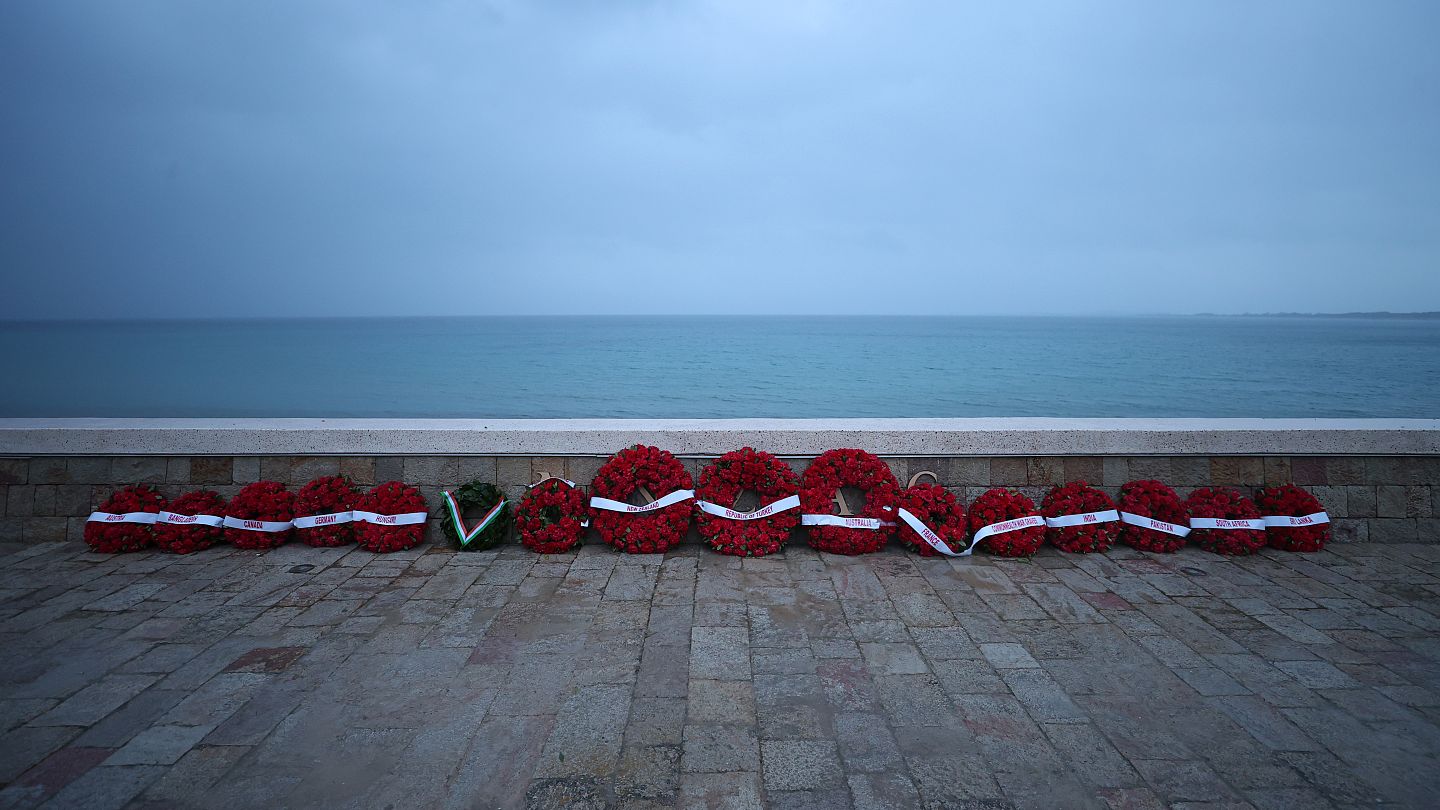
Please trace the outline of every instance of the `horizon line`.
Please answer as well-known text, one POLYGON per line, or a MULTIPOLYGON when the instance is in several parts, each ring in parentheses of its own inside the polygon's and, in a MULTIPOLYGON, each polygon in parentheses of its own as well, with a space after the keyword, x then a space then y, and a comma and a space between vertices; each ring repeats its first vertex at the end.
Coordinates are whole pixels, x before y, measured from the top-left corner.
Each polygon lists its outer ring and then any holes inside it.
POLYGON ((1188 312, 1034 313, 951 313, 945 314, 885 313, 543 313, 408 314, 264 315, 229 315, 213 317, 180 316, 86 317, 50 317, 0 318, 1 324, 168 322, 223 322, 357 320, 459 319, 470 318, 808 318, 1042 318, 1075 319, 1089 318, 1308 317, 1440 318, 1440 311, 1380 311, 1295 312, 1188 312))

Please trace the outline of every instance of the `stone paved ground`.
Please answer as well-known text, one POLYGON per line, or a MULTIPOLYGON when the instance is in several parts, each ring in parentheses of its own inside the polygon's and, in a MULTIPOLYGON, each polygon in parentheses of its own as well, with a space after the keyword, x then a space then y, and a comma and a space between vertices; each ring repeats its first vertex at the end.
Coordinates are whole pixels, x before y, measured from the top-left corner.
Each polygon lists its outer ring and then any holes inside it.
POLYGON ((1195 551, 1164 558, 1121 549, 1104 556, 1043 555, 1032 561, 919 559, 896 550, 855 560, 819 554, 797 544, 779 558, 741 561, 691 549, 669 555, 625 557, 591 546, 577 556, 539 557, 515 547, 472 555, 425 548, 391 556, 290 546, 264 555, 219 549, 186 558, 150 553, 106 558, 58 544, 8 548, 0 560, 0 807, 775 807, 1188 808, 1433 807, 1440 803, 1440 546, 1346 545, 1325 553, 1228 560, 1195 551))

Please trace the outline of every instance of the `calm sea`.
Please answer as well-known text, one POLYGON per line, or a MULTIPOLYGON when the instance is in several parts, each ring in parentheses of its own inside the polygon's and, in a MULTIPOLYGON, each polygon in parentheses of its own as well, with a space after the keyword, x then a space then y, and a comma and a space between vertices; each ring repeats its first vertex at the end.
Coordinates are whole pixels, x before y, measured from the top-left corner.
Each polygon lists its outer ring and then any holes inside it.
POLYGON ((1224 317, 1054 318, 1026 317, 543 317, 127 322, 0 323, 0 416, 621 417, 1217 416, 1440 417, 1440 324, 1438 320, 1224 317))

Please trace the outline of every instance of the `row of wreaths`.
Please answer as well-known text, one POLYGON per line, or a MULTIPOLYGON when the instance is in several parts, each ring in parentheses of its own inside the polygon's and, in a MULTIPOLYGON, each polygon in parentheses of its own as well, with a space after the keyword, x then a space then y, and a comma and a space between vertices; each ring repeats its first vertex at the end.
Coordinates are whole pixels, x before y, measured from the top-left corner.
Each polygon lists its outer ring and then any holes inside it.
MULTIPOLYGON (((966 508, 952 492, 938 485, 921 483, 902 489, 887 463, 863 450, 835 449, 820 455, 800 477, 780 458, 748 447, 723 455, 703 470, 697 487, 682 463, 665 450, 641 445, 618 452, 598 470, 588 498, 574 482, 552 477, 530 486, 514 508, 495 486, 477 481, 442 494, 442 529, 466 550, 489 548, 505 539, 513 522, 523 545, 539 553, 562 553, 576 548, 591 525, 606 543, 629 553, 661 553, 682 542, 694 520, 698 534, 717 552, 741 556, 763 556, 780 550, 797 524, 807 527, 810 545, 827 553, 858 554, 879 551, 892 536, 923 555, 963 556, 978 548, 999 556, 1031 556, 1045 541, 1068 553, 1104 552, 1119 540, 1147 552, 1175 552, 1188 543, 1219 554, 1251 554, 1267 546, 1290 551, 1317 551, 1330 539, 1329 518, 1313 495, 1290 484, 1263 489, 1252 499, 1229 487, 1201 488, 1182 501, 1170 486, 1155 480, 1132 481, 1121 488, 1118 504, 1100 489, 1079 481, 1056 486, 1036 506, 1025 494, 1006 488, 989 489, 966 508), (864 492, 864 507, 857 516, 832 514, 842 487, 864 492), (759 508, 743 513, 734 507, 744 490, 758 495, 759 508)), ((264 481, 248 485, 226 504, 214 491, 191 492, 167 503, 155 490, 141 485, 116 492, 86 523, 85 540, 98 552, 132 551, 152 546, 184 554, 224 541, 245 549, 268 549, 294 538, 313 546, 357 545, 379 553, 407 549, 421 542, 428 509, 418 488, 392 481, 360 494, 343 476, 317 478, 292 494, 280 483, 264 481)))

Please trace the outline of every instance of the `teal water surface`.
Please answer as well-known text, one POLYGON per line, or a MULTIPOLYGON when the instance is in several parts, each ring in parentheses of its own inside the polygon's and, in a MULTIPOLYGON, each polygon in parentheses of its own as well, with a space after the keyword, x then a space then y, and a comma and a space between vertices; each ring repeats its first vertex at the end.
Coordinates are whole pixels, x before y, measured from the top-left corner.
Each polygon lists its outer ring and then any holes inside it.
POLYGON ((0 416, 311 417, 904 417, 985 416, 1440 417, 1440 324, 1437 320, 1259 317, 1032 318, 1027 317, 511 317, 299 320, 0 323, 0 416))

